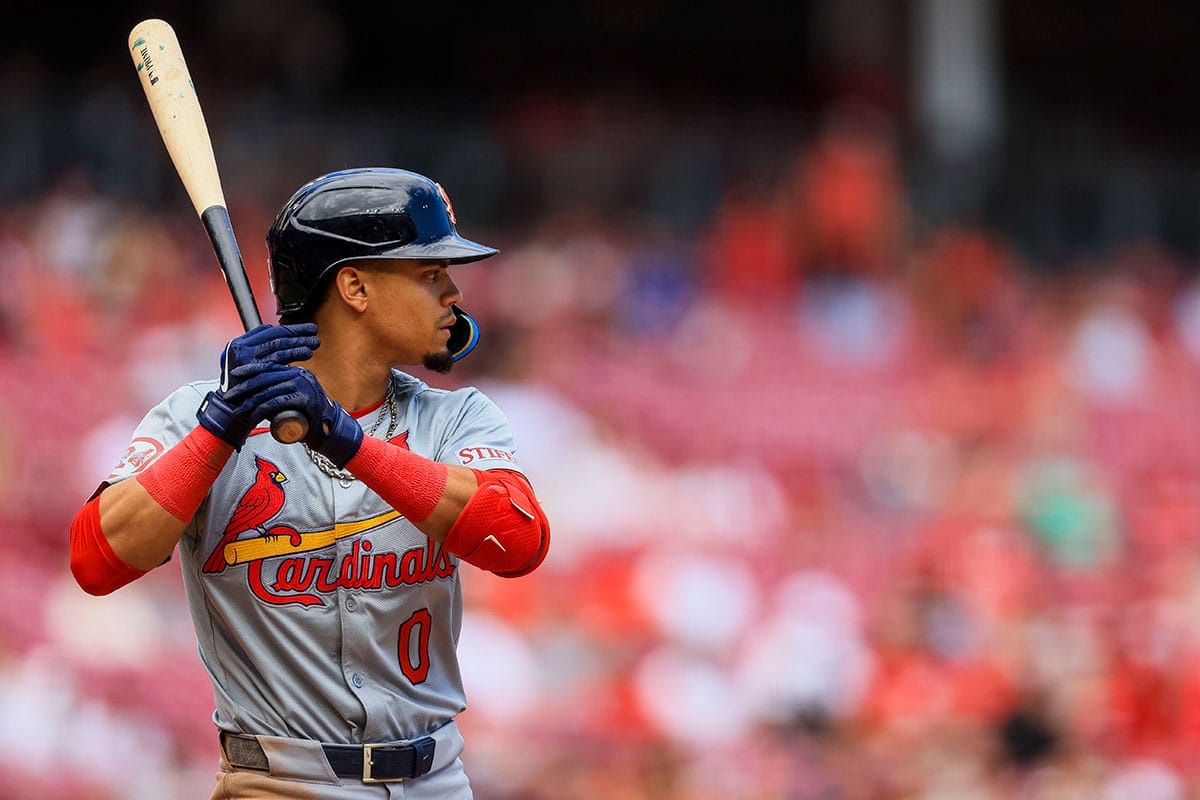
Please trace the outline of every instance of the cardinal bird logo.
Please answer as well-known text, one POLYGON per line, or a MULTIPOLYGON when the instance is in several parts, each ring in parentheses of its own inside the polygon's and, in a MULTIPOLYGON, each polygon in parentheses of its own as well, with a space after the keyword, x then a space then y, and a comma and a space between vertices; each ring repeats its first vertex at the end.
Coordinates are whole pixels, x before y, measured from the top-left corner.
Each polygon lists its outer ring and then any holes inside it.
POLYGON ((290 536, 293 544, 299 544, 299 534, 287 526, 276 526, 269 530, 264 526, 283 508, 285 497, 283 485, 288 479, 274 463, 255 455, 257 470, 255 481, 240 499, 220 540, 204 564, 203 573, 220 573, 228 566, 224 556, 225 547, 245 531, 257 531, 262 537, 273 538, 285 532, 290 536))

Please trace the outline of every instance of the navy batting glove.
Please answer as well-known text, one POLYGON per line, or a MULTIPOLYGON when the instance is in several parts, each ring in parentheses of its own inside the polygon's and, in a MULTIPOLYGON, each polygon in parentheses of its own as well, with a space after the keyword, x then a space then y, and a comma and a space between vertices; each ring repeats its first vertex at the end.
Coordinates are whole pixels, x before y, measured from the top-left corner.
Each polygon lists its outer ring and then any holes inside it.
POLYGON ((295 392, 292 383, 297 368, 265 363, 256 374, 239 382, 235 390, 227 392, 218 389, 208 392, 197 411, 197 419, 200 425, 239 450, 257 423, 265 418, 272 408, 277 408, 287 400, 280 400, 295 392))
POLYGON ((302 367, 287 367, 286 378, 260 395, 262 399, 253 414, 258 418, 270 417, 284 409, 300 411, 308 422, 308 434, 302 441, 312 450, 325 456, 340 469, 358 452, 364 433, 358 422, 336 402, 330 399, 314 375, 302 367))
POLYGON ((314 417, 306 414, 310 420, 309 434, 304 441, 311 449, 322 454, 339 468, 344 467, 360 449, 364 433, 357 421, 336 402, 326 398, 326 404, 320 416, 319 424, 313 424, 314 417))
POLYGON ((322 454, 340 469, 359 451, 364 433, 358 422, 335 401, 328 397, 313 374, 302 368, 297 368, 297 382, 306 403, 299 409, 309 421, 309 432, 303 441, 314 451, 322 454))
POLYGON ((197 420, 199 424, 227 443, 240 450, 253 428, 253 422, 237 414, 235 409, 226 403, 218 392, 210 391, 205 397, 197 411, 197 420))
POLYGON ((197 412, 198 423, 239 450, 257 422, 263 420, 258 411, 264 403, 288 391, 287 379, 294 376, 287 371, 289 362, 308 360, 319 345, 314 323, 304 323, 293 325, 259 325, 230 341, 220 355, 221 378, 219 388, 207 394, 197 412))
POLYGON ((316 325, 312 323, 300 323, 292 325, 275 325, 261 324, 230 341, 221 353, 222 389, 227 391, 248 369, 252 372, 263 364, 283 365, 309 359, 320 344, 316 325))

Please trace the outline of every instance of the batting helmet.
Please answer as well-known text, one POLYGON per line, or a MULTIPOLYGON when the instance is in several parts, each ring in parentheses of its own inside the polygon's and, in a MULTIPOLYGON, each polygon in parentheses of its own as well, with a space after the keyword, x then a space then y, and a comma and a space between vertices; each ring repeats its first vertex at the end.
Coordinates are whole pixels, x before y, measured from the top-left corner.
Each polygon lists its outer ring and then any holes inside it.
MULTIPOLYGON (((442 260, 457 265, 494 256, 498 250, 464 239, 457 232, 453 206, 441 185, 426 176, 405 170, 379 167, 341 170, 318 177, 297 190, 281 209, 267 235, 270 281, 281 320, 310 312, 322 296, 321 288, 339 266, 349 261, 375 259, 442 260)), ((448 345, 456 361, 474 348, 479 333, 473 319, 455 305, 456 322, 448 345)))

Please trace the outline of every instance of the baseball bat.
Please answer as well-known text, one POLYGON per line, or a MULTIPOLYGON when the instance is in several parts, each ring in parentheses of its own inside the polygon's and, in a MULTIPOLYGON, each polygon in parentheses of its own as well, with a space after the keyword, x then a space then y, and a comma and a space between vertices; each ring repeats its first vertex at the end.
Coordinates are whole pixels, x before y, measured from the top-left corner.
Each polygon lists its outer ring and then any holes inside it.
MULTIPOLYGON (((245 330, 261 325, 261 318, 245 269, 226 205, 209 133, 190 74, 174 31, 170 25, 161 19, 146 19, 133 28, 128 39, 129 49, 153 116, 170 157, 207 234, 245 330)), ((297 411, 284 411, 274 417, 271 424, 272 435, 280 442, 291 443, 302 440, 309 429, 305 417, 297 411)))

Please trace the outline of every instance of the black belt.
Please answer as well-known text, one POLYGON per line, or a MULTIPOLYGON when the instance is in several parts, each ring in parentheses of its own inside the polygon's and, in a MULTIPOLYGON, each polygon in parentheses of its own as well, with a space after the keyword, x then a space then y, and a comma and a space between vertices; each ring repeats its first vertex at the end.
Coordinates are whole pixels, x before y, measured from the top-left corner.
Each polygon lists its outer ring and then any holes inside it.
MULTIPOLYGON (((332 770, 338 777, 355 778, 367 783, 397 781, 421 777, 430 771, 434 762, 435 740, 429 736, 404 744, 386 743, 355 745, 330 744, 322 743, 321 746, 332 770)), ((221 740, 227 761, 233 766, 252 769, 269 770, 267 755, 255 737, 222 732, 221 740)))

